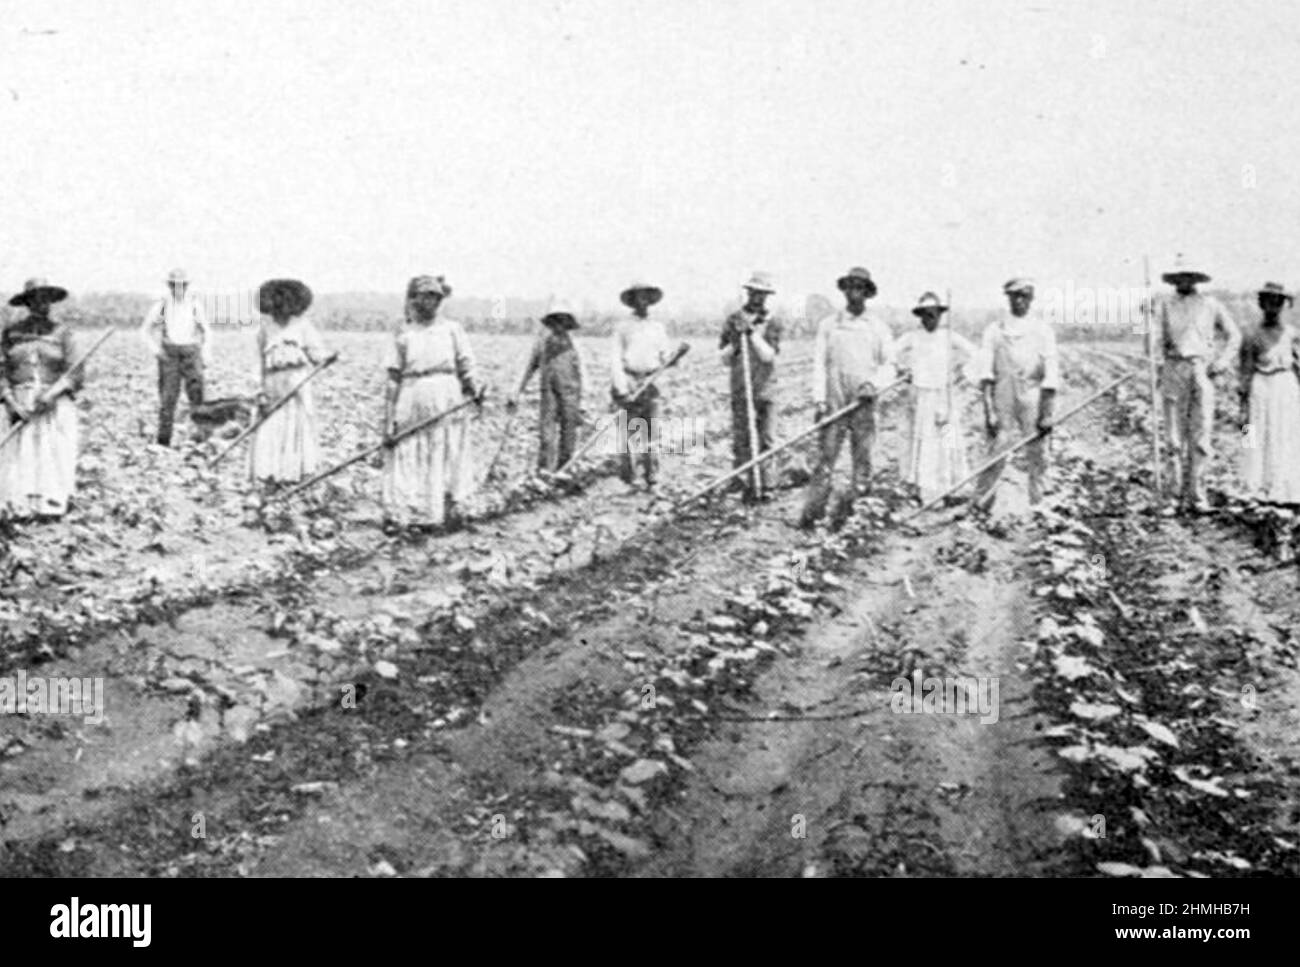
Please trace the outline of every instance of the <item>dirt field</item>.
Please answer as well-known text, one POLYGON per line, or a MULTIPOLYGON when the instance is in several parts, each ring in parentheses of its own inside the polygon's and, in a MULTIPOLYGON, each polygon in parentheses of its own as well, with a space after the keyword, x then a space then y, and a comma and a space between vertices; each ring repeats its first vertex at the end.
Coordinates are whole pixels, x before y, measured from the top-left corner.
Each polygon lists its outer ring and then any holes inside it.
MULTIPOLYGON (((0 673, 104 678, 106 721, 44 715, 0 716, 0 869, 9 874, 196 876, 240 875, 1293 876, 1300 874, 1300 696, 1297 567, 1283 563, 1292 522, 1231 501, 1236 444, 1227 421, 1220 428, 1216 515, 1195 520, 1158 516, 1151 507, 1148 427, 1142 383, 1130 383, 1055 434, 1052 498, 1030 514, 1019 472, 1010 472, 993 515, 975 519, 954 508, 904 522, 913 507, 897 482, 903 407, 883 407, 876 491, 840 533, 796 531, 797 487, 752 510, 726 497, 671 517, 670 502, 731 465, 726 375, 704 339, 666 383, 667 416, 702 420, 703 444, 664 458, 660 492, 630 491, 597 459, 575 493, 557 494, 525 479, 535 455, 533 408, 526 403, 510 434, 498 399, 475 429, 485 464, 504 438, 499 479, 483 487, 467 529, 445 536, 387 539, 378 528, 378 470, 358 465, 283 517, 260 521, 250 509, 241 454, 209 472, 203 448, 153 449, 155 376, 125 331, 95 364, 85 398, 78 506, 64 521, 5 533, 0 611, 0 673), (892 685, 917 676, 996 682, 996 717, 898 711, 892 685)), ((375 437, 380 410, 382 336, 333 334, 344 360, 318 382, 327 459, 340 459, 375 437)), ((1061 410, 1138 364, 1070 344, 1061 410)), ((791 343, 783 354, 780 438, 808 425, 807 343, 791 343)), ((253 392, 252 333, 223 333, 209 395, 253 392)), ((518 337, 477 337, 478 357, 499 389, 514 388, 529 343, 518 337)), ((589 373, 603 372, 603 346, 583 340, 589 373)), ((587 393, 592 416, 605 412, 603 379, 587 393)), ((968 428, 978 409, 968 387, 968 428)))

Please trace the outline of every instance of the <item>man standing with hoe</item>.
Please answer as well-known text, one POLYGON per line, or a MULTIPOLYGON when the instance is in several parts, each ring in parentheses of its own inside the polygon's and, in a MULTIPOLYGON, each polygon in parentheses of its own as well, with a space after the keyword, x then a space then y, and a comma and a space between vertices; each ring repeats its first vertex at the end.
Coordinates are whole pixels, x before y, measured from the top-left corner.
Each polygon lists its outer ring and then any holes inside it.
MULTIPOLYGON (((1014 278, 1002 287, 1009 302, 1009 313, 985 328, 982 338, 978 376, 981 385, 990 457, 1006 451, 1024 437, 1051 430, 1056 392, 1059 385, 1059 359, 1055 335, 1046 319, 1030 314, 1035 288, 1028 279, 1014 278)), ((1041 500, 1047 468, 1046 436, 1038 438, 1027 445, 1029 502, 1034 505, 1041 500)), ((978 481, 975 505, 983 507, 991 503, 1007 461, 1002 460, 987 468, 978 481)))
POLYGON ((675 363, 690 347, 685 341, 673 347, 662 320, 649 318, 649 308, 662 299, 662 290, 655 286, 636 281, 621 293, 620 301, 631 310, 630 316, 616 324, 613 335, 613 351, 611 361, 611 393, 615 406, 626 411, 628 431, 622 445, 622 478, 628 486, 635 486, 636 464, 644 459, 644 476, 647 489, 653 489, 657 482, 660 392, 656 384, 645 385, 656 371, 675 363))
POLYGON ((1211 281, 1208 275, 1192 268, 1181 257, 1174 269, 1161 277, 1175 288, 1174 294, 1158 303, 1149 337, 1155 343, 1147 347, 1160 361, 1160 380, 1169 442, 1174 458, 1173 484, 1182 510, 1200 514, 1209 509, 1203 481, 1205 462, 1213 454, 1212 437, 1215 397, 1214 379, 1236 362, 1241 340, 1240 330, 1223 305, 1216 298, 1196 292, 1196 285, 1211 281), (1216 350, 1216 333, 1223 336, 1223 346, 1216 350))
MULTIPOLYGON (((738 468, 772 447, 774 439, 774 366, 783 329, 781 321, 771 315, 765 305, 766 299, 775 292, 768 274, 756 271, 744 286, 747 296, 744 306, 728 317, 720 340, 721 360, 731 368, 731 399, 733 442, 733 466, 738 468)), ((746 503, 769 497, 768 462, 752 468, 743 485, 746 503)))
POLYGON ((870 491, 871 451, 875 436, 875 400, 880 393, 895 379, 893 337, 887 323, 866 313, 866 300, 876 295, 877 288, 867 269, 855 266, 836 282, 846 301, 846 307, 820 321, 814 345, 812 398, 815 405, 815 422, 857 400, 861 403, 843 418, 827 425, 820 433, 819 459, 810 483, 799 526, 809 530, 825 514, 832 487, 833 470, 847 432, 850 442, 853 475, 849 491, 838 500, 832 516, 832 526, 841 525, 851 512, 855 498, 870 491))
POLYGON ((146 344, 158 360, 160 405, 157 435, 157 444, 171 446, 175 410, 183 382, 191 409, 204 401, 204 370, 208 357, 208 322, 201 302, 187 291, 189 283, 188 276, 183 269, 174 269, 167 278, 169 293, 153 305, 142 323, 141 334, 146 344))

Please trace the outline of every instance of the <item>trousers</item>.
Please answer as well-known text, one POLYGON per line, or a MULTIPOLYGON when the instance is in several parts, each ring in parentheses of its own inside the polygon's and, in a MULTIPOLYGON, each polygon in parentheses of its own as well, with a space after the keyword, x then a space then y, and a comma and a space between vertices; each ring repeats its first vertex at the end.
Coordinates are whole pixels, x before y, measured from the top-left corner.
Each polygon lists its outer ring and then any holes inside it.
POLYGON ((832 487, 834 469, 846 435, 849 439, 852 464, 851 482, 844 511, 850 510, 853 499, 870 491, 871 477, 871 453, 875 436, 875 404, 872 400, 820 430, 818 461, 810 482, 801 521, 809 525, 825 513, 832 487))
POLYGON ((574 452, 580 417, 581 388, 544 371, 541 383, 539 426, 540 444, 539 448, 538 467, 543 470, 554 471, 566 465, 574 452))
MULTIPOLYGON (((1006 376, 994 385, 994 408, 999 424, 998 433, 989 440, 987 457, 991 458, 1009 449, 1022 439, 1037 432, 1040 400, 1039 382, 1006 376)), ((1029 501, 1032 505, 1041 499, 1047 470, 1047 438, 1039 438, 1024 448, 1027 464, 1029 501)), ((975 499, 977 503, 986 497, 996 485, 1005 469, 1006 461, 1002 460, 986 469, 978 478, 975 499)))
POLYGON ((200 349, 197 345, 182 345, 164 344, 159 362, 159 386, 160 404, 157 439, 160 444, 170 445, 173 431, 174 416, 183 382, 190 406, 194 407, 204 401, 204 372, 200 349))
POLYGON ((1200 503, 1206 500, 1203 476, 1206 462, 1212 455, 1212 428, 1215 405, 1215 387, 1203 360, 1197 359, 1166 359, 1161 376, 1160 387, 1163 398, 1163 411, 1172 454, 1174 490, 1185 503, 1200 503))

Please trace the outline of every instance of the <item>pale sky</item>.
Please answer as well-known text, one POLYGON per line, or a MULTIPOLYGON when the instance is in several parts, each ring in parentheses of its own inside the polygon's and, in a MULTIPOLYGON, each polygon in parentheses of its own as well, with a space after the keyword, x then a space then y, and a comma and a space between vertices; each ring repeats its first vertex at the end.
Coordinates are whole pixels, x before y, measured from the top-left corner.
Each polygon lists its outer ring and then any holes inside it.
POLYGON ((994 304, 1008 275, 1031 275, 1044 285, 1140 285, 1143 252, 1158 271, 1183 250, 1226 287, 1300 281, 1300 131, 1294 99, 1300 87, 1300 32, 1289 4, 1270 2, 927 2, 920 0, 473 2, 292 0, 104 3, 0 1, 0 115, 5 163, 0 183, 0 290, 38 273, 76 290, 150 290, 174 264, 186 266, 202 288, 248 287, 269 276, 298 275, 319 291, 401 288, 413 272, 445 273, 460 295, 563 296, 610 305, 626 282, 641 276, 666 288, 665 307, 715 304, 731 295, 752 268, 771 270, 791 305, 811 291, 833 292, 833 280, 853 263, 871 268, 886 303, 909 304, 923 289, 953 289, 956 303, 994 304))

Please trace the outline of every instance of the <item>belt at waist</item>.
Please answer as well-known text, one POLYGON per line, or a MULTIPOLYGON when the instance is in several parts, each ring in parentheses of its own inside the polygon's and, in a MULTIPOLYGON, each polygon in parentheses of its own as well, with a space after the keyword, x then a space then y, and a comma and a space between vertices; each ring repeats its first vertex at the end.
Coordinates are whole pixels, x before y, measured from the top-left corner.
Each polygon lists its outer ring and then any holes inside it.
POLYGON ((1254 370, 1254 375, 1269 376, 1292 372, 1291 367, 1281 367, 1276 369, 1264 370, 1258 369, 1254 370))
POLYGON ((270 373, 295 370, 298 369, 306 368, 308 364, 303 362, 289 364, 271 367, 267 367, 267 372, 270 373))
POLYGON ((409 371, 403 372, 400 377, 404 380, 408 380, 421 378, 433 375, 455 375, 455 368, 445 367, 435 367, 426 369, 409 371))
POLYGON ((176 343, 163 340, 161 345, 164 350, 191 351, 197 351, 201 349, 201 344, 197 343, 176 343))
POLYGON ((624 373, 638 379, 642 379, 647 377, 656 371, 656 369, 642 370, 636 370, 624 367, 624 373))
POLYGON ((1203 360, 1204 357, 1200 355, 1186 356, 1182 356, 1170 354, 1166 354, 1165 359, 1170 362, 1197 362, 1203 360))

